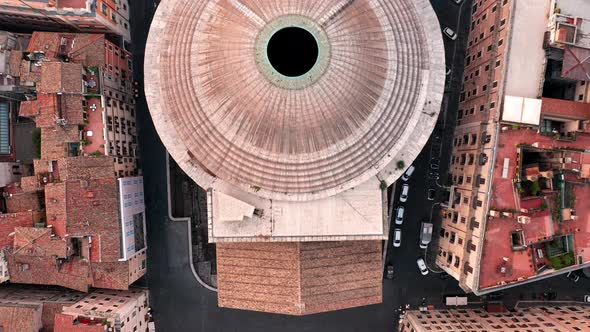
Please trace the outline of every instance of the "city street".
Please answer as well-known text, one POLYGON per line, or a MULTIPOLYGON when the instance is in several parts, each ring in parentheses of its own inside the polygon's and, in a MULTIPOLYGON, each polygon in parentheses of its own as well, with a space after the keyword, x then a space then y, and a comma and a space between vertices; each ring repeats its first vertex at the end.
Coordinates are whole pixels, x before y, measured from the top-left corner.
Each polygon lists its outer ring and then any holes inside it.
MULTIPOLYGON (((405 203, 406 210, 401 247, 393 249, 388 242, 386 263, 395 266, 395 276, 393 280, 383 280, 383 304, 301 317, 294 317, 218 308, 216 293, 202 287, 195 279, 190 264, 192 260, 189 254, 189 228, 186 222, 169 220, 168 215, 166 184, 166 152, 158 137, 150 118, 145 99, 140 96, 136 106, 137 110, 147 210, 148 266, 147 281, 157 329, 165 332, 186 331, 242 331, 394 331, 398 320, 395 309, 408 303, 415 309, 425 297, 427 304, 440 305, 444 294, 462 294, 455 280, 450 279, 442 280, 438 274, 432 272, 425 276, 420 275, 415 260, 424 253, 418 246, 420 222, 421 218, 429 218, 432 202, 426 200, 427 189, 437 185, 431 180, 427 180, 427 169, 430 158, 430 142, 425 148, 414 164, 418 167, 409 182, 410 186, 409 200, 405 203)), ((460 9, 453 1, 432 0, 442 25, 451 27, 459 32, 459 37, 455 42, 445 39, 446 55, 453 72, 436 133, 441 136, 442 145, 439 154, 442 175, 446 172, 449 164, 453 126, 455 121, 464 55, 466 30, 468 24, 470 7, 469 0, 463 7, 460 29, 456 29, 460 9)), ((504 296, 511 303, 520 299, 531 300, 533 295, 553 288, 564 299, 577 299, 583 295, 582 290, 590 291, 590 279, 581 278, 577 289, 564 276, 554 278, 507 291, 504 296)), ((135 61, 135 79, 141 83, 144 79, 142 69, 145 42, 155 7, 153 0, 131 2, 133 45, 135 61)), ((438 232, 435 228, 433 239, 438 238, 438 232)), ((431 247, 436 248, 436 244, 432 242, 431 247)), ((440 183, 446 180, 441 176, 440 183)), ((440 217, 435 223, 440 224, 440 217)))

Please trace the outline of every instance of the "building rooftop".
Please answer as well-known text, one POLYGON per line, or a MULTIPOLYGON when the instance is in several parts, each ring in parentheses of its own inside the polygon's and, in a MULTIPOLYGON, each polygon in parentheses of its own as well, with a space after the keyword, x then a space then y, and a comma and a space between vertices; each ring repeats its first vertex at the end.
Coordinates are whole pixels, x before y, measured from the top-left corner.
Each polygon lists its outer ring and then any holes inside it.
MULTIPOLYGON (((24 101, 20 103, 19 116, 34 118, 37 128, 56 128, 56 119, 65 119, 69 125, 80 125, 84 123, 83 112, 83 106, 82 102, 84 99, 81 94, 77 95, 69 94, 60 95, 54 94, 37 94, 37 99, 28 101, 24 101)), ((75 78, 79 87, 81 83, 81 78, 75 78)))
POLYGON ((547 15, 550 8, 550 1, 515 1, 512 13, 513 17, 510 20, 511 27, 510 44, 507 57, 510 60, 507 62, 505 94, 508 96, 515 96, 529 98, 536 98, 540 96, 544 71, 544 66, 546 59, 545 51, 542 46, 548 23, 547 15))
POLYGON ((28 52, 43 52, 46 59, 55 60, 63 60, 67 57, 72 62, 78 63, 87 66, 101 66, 105 64, 105 38, 103 34, 94 34, 51 32, 36 32, 33 33, 27 49, 28 52))
POLYGON ((266 243, 221 243, 217 245, 218 297, 220 307, 224 307, 296 315, 303 315, 347 308, 356 306, 380 303, 382 299, 382 264, 381 241, 345 241, 341 242, 266 243))
MULTIPOLYGON (((590 184, 581 171, 590 161, 590 152, 584 152, 590 145, 590 135, 580 131, 573 139, 556 139, 555 133, 544 134, 538 130, 505 126, 499 134, 490 205, 490 217, 486 225, 482 257, 480 264, 479 291, 528 279, 570 266, 579 260, 590 264, 590 209, 585 202, 590 196, 590 184), (504 171, 505 159, 509 160, 508 172, 504 171), (564 173, 562 189, 559 178, 560 173, 564 173), (540 183, 536 189, 534 183, 540 183)), ((580 113, 589 105, 579 103, 543 98, 542 116, 558 116, 563 119, 578 118, 590 119, 590 113, 580 113)))
POLYGON ((27 304, 7 302, 0 301, 0 325, 3 329, 3 331, 10 332, 30 332, 39 331, 42 326, 41 320, 42 312, 42 304, 27 304))
POLYGON ((82 82, 83 68, 81 64, 77 63, 56 61, 57 62, 44 62, 41 68, 41 78, 40 83, 37 87, 37 91, 40 93, 76 93, 81 94, 83 91, 82 82))

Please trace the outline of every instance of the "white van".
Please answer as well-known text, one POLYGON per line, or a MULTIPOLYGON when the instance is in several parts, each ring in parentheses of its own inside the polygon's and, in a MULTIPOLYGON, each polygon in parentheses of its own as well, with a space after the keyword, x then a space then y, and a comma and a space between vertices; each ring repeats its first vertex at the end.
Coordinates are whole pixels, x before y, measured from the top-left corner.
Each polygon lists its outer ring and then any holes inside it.
POLYGON ((428 222, 423 222, 422 221, 421 226, 420 245, 418 246, 422 249, 426 249, 429 243, 431 242, 433 229, 433 224, 428 222))
POLYGON ((404 182, 408 181, 411 176, 415 170, 415 168, 412 164, 401 177, 404 182))
POLYGON ((404 220, 404 216, 405 208, 402 206, 401 206, 397 209, 396 214, 395 223, 396 225, 400 225, 402 224, 404 220))
POLYGON ((403 184, 401 191, 399 200, 401 201, 399 202, 406 202, 408 197, 409 189, 409 185, 407 184, 403 184))

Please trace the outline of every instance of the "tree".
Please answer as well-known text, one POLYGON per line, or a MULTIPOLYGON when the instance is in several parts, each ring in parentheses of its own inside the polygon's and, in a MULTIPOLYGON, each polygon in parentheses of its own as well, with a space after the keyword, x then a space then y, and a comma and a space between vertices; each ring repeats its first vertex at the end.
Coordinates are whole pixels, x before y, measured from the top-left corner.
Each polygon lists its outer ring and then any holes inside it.
POLYGON ((397 160, 397 169, 404 169, 405 167, 405 162, 403 160, 399 160, 398 162, 397 160))

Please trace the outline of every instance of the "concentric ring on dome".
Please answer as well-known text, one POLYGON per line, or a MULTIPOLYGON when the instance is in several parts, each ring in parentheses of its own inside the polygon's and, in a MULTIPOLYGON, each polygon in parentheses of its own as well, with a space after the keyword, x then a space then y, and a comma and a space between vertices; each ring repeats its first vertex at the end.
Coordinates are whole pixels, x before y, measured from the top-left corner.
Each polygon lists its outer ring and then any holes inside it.
POLYGON ((438 22, 427 0, 323 0, 259 1, 167 0, 161 3, 152 24, 146 52, 146 95, 154 123, 165 145, 178 164, 201 186, 241 190, 263 197, 284 200, 310 200, 333 195, 365 182, 402 156, 409 163, 416 157, 434 126, 443 91, 444 55, 438 22), (266 54, 267 37, 260 38, 267 30, 269 39, 273 32, 290 24, 284 20, 298 18, 319 42, 319 61, 308 74, 278 82, 261 69, 261 55, 266 54), (318 69, 319 75, 307 76, 318 69))

